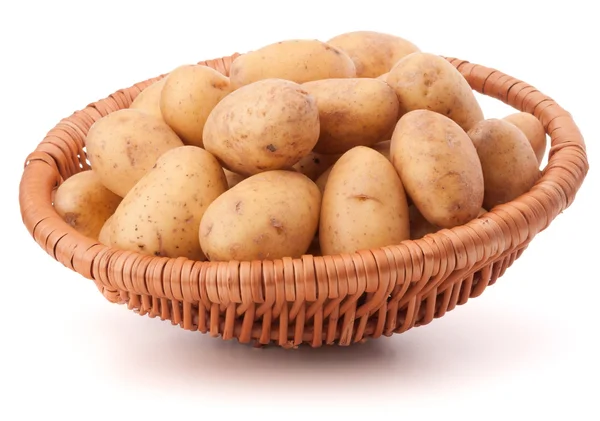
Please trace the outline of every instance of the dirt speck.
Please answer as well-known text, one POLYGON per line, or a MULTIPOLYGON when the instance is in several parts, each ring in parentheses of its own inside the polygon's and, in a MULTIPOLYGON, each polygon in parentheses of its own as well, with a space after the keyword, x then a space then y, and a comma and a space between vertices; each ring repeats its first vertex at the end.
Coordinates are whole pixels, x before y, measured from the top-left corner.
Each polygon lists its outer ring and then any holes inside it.
POLYGON ((270 152, 274 152, 278 149, 272 144, 268 144, 270 145, 267 145, 266 150, 267 148, 270 152))
POLYGON ((278 235, 282 235, 285 232, 284 227, 282 222, 277 219, 273 217, 270 218, 270 223, 275 229, 278 235))

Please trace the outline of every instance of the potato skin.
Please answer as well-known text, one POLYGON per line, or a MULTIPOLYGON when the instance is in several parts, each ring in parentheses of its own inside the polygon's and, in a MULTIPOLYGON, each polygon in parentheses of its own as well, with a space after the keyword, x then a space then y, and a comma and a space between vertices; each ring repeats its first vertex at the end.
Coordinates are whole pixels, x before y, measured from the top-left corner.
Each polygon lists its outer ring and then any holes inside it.
POLYGON ((98 235, 98 241, 102 244, 110 247, 110 234, 111 236, 110 227, 112 221, 113 215, 111 215, 105 222, 100 231, 98 235))
POLYGON ((376 79, 358 78, 347 78, 345 79, 331 79, 308 82, 302 85, 307 92, 315 97, 319 111, 320 131, 320 137, 314 148, 316 152, 328 154, 341 154, 356 146, 370 146, 385 139, 391 132, 398 119, 399 105, 395 93, 386 83, 376 79))
POLYGON ((321 193, 323 196, 325 189, 326 185, 330 174, 333 167, 333 165, 330 167, 319 176, 315 182, 321 193))
POLYGON ((533 150, 524 134, 514 125, 506 121, 498 119, 489 119, 480 122, 469 131, 469 135, 478 153, 483 171, 485 183, 485 192, 483 207, 487 209, 491 209, 498 205, 508 202, 529 191, 538 179, 540 174, 538 161, 533 150))
POLYGON ((109 227, 110 235, 110 244, 121 249, 135 251, 148 255, 172 257, 185 257, 196 260, 206 260, 199 245, 198 232, 201 218, 210 203, 227 189, 227 182, 222 169, 218 162, 212 155, 201 148, 193 146, 182 146, 167 152, 157 160, 156 166, 141 179, 123 200, 115 212, 109 227))
POLYGON ((408 195, 421 214, 431 223, 443 228, 448 228, 465 223, 476 217, 482 205, 484 193, 483 173, 477 153, 467 134, 454 122, 441 114, 426 110, 415 110, 404 115, 398 123, 392 137, 390 148, 391 161, 398 172, 408 195))
POLYGON ((400 37, 389 34, 372 31, 356 31, 339 35, 327 41, 327 43, 347 53, 355 64, 357 77, 373 78, 378 77, 387 72, 401 59, 408 54, 420 51, 418 47, 409 41, 400 37))
POLYGON ((241 181, 246 178, 245 176, 238 174, 228 170, 224 167, 223 170, 227 180, 228 188, 231 188, 238 184, 241 181))
POLYGON ((122 109, 111 113, 95 122, 90 129, 86 138, 86 145, 87 155, 93 169, 100 179, 104 186, 119 196, 124 197, 137 181, 149 171, 163 153, 169 150, 183 145, 180 139, 164 121, 142 111, 133 109, 122 109))
MULTIPOLYGON (((424 237, 425 235, 434 233, 442 229, 426 220, 423 216, 414 205, 409 205, 410 227, 410 235, 412 240, 418 239, 424 237)), ((487 212, 485 209, 481 208, 477 216, 479 217, 487 212)))
POLYGON ((203 251, 211 261, 226 261, 230 260, 247 261, 258 259, 275 259, 285 257, 300 257, 308 250, 315 235, 318 225, 321 197, 318 188, 310 179, 302 174, 291 171, 276 170, 261 173, 245 179, 215 200, 209 207, 202 218, 199 235, 203 251))
POLYGON ((541 165, 546 151, 547 143, 547 139, 545 130, 541 122, 532 114, 524 112, 517 112, 504 117, 504 120, 514 125, 524 133, 535 153, 539 165, 541 165))
POLYGON ((138 95, 130 105, 129 109, 137 109, 145 112, 158 118, 163 118, 160 108, 160 100, 162 89, 165 83, 166 78, 163 78, 158 81, 154 82, 143 90, 138 95))
POLYGON ((379 153, 368 147, 358 146, 345 153, 334 165, 327 181, 323 197, 319 230, 320 245, 323 255, 331 255, 387 246, 400 243, 410 237, 408 208, 405 192, 401 181, 392 164, 379 153))
POLYGON ((58 214, 70 225, 83 235, 97 239, 101 229, 105 222, 114 212, 122 199, 106 188, 93 170, 87 170, 75 174, 65 180, 58 188, 54 197, 54 206, 58 214))
POLYGON ((230 74, 231 83, 235 89, 260 80, 274 78, 283 79, 299 83, 322 79, 356 77, 355 65, 348 55, 336 48, 318 40, 304 39, 296 39, 283 41, 265 46, 257 50, 242 55, 236 58, 231 65, 230 74))
POLYGON ((217 103, 232 91, 228 78, 214 69, 201 65, 184 65, 175 69, 165 78, 165 82, 160 99, 160 109, 166 123, 175 131, 185 144, 203 147, 203 130, 208 116, 217 103))
POLYGON ((204 147, 221 161, 224 167, 239 174, 248 176, 264 171, 288 168, 295 164, 303 157, 309 154, 318 140, 319 132, 319 115, 315 99, 295 83, 279 79, 266 79, 240 88, 223 99, 213 110, 207 120, 204 130, 204 147))
POLYGON ((399 99, 401 116, 407 112, 420 109, 434 111, 444 115, 455 121, 463 130, 468 131, 474 124, 484 119, 483 113, 467 81, 454 66, 442 57, 427 53, 417 52, 408 55, 399 61, 390 72, 386 81, 395 91, 399 99))
POLYGON ((372 148, 382 154, 386 159, 390 160, 390 154, 391 140, 384 140, 386 141, 379 142, 372 146, 372 148))
POLYGON ((329 167, 331 167, 341 156, 341 154, 321 154, 316 152, 312 152, 299 160, 297 163, 292 166, 292 169, 305 175, 315 182, 329 167))

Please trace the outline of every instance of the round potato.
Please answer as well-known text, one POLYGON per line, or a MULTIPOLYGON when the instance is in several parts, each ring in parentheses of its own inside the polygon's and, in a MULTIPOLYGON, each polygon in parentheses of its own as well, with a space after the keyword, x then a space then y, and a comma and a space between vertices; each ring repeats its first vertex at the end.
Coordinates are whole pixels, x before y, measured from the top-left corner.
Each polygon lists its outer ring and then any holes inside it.
POLYGON ((318 188, 309 178, 297 172, 276 170, 261 173, 247 178, 219 197, 209 206, 202 219, 199 233, 202 249, 210 261, 270 259, 289 257, 297 258, 306 253, 315 235, 318 225, 321 197, 318 188))
POLYGON ((141 179, 123 200, 115 212, 109 226, 111 246, 155 256, 174 257, 185 257, 196 260, 206 260, 199 243, 198 232, 201 218, 212 201, 227 190, 227 182, 222 169, 217 160, 209 153, 201 148, 193 146, 182 146, 167 152, 158 159, 156 166, 141 179))
POLYGON ((130 105, 129 109, 137 109, 162 119, 162 115, 160 107, 160 100, 162 89, 165 83, 166 78, 163 78, 158 81, 154 82, 143 90, 138 95, 130 105))
POLYGON ((524 134, 514 125, 506 121, 498 119, 488 119, 480 122, 469 131, 469 135, 478 153, 483 171, 485 183, 485 192, 483 207, 489 209, 512 200, 523 194, 533 187, 540 174, 539 165, 534 152, 524 134))
POLYGON ((102 244, 110 247, 110 234, 111 236, 110 228, 111 230, 110 225, 112 221, 113 215, 111 215, 106 221, 102 227, 99 234, 98 235, 98 241, 102 244))
POLYGON ((339 35, 327 41, 327 43, 342 50, 348 54, 355 64, 357 77, 375 78, 387 72, 401 59, 408 54, 420 51, 417 46, 403 38, 389 34, 371 31, 356 31, 339 35))
POLYGON ((404 115, 398 123, 392 137, 390 148, 391 161, 398 172, 408 194, 419 211, 429 222, 443 228, 448 228, 465 223, 476 217, 482 205, 484 193, 484 184, 482 168, 476 150, 468 136, 455 122, 436 112, 425 110, 415 110, 404 115))
POLYGON ((323 255, 329 255, 353 252, 396 244, 410 238, 408 206, 402 183, 392 164, 379 153, 371 148, 358 146, 345 153, 334 165, 327 181, 323 197, 319 230, 320 245, 323 255))
POLYGON ((70 225, 83 235, 97 239, 102 227, 115 210, 121 201, 121 198, 106 188, 93 170, 87 170, 75 174, 68 178, 58 187, 54 199, 54 206, 58 214, 70 225))
POLYGON ((301 40, 288 40, 265 46, 259 49, 242 55, 236 58, 231 65, 230 74, 231 82, 235 89, 260 80, 276 78, 288 80, 299 83, 322 79, 356 77, 356 70, 353 61, 343 52, 338 49, 320 41, 300 39, 301 40))
POLYGON ((341 155, 339 154, 330 155, 312 152, 300 159, 297 163, 292 166, 292 169, 305 175, 315 182, 322 174, 338 160, 341 155))
POLYGON ((139 110, 131 109, 123 109, 111 113, 95 122, 90 129, 86 138, 86 147, 87 155, 92 167, 104 186, 119 196, 124 197, 127 193, 152 167, 160 156, 167 151, 184 144, 173 131, 163 120, 139 110))
POLYGON ((483 113, 468 82, 455 67, 442 57, 433 54, 417 52, 408 55, 399 61, 391 70, 386 81, 395 91, 399 99, 401 115, 412 110, 428 110, 437 112, 454 120, 463 130, 467 131, 475 124, 484 118, 483 113))
POLYGON ((319 111, 320 131, 319 139, 314 148, 316 152, 328 154, 341 154, 356 146, 370 146, 385 139, 391 132, 398 119, 399 103, 394 91, 384 82, 375 79, 359 78, 348 78, 346 79, 331 79, 308 82, 302 85, 307 92, 315 97, 319 111))
POLYGON ((263 171, 289 168, 311 152, 319 137, 319 114, 315 99, 294 82, 278 79, 267 79, 243 87, 224 98, 212 111, 206 123, 204 131, 204 147, 221 161, 224 167, 238 174, 249 176, 263 171))
POLYGON ((521 130, 525 135, 534 150, 539 165, 541 165, 546 151, 547 143, 547 139, 545 130, 541 122, 532 114, 524 112, 518 112, 507 116, 503 120, 511 123, 521 130))
POLYGON ((165 78, 165 82, 160 99, 160 109, 165 121, 179 136, 185 144, 203 147, 203 129, 210 112, 232 90, 228 78, 214 69, 201 65, 185 65, 175 69, 165 78))

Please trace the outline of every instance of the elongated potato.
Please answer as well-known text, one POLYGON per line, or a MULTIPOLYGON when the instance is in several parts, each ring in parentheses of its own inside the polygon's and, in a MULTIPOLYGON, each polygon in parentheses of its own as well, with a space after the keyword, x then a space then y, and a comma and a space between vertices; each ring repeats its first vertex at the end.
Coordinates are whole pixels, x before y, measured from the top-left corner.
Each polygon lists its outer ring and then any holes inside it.
POLYGON ((546 151, 547 143, 547 137, 543 126, 539 120, 532 114, 524 112, 518 112, 506 116, 503 120, 513 124, 523 132, 534 150, 539 165, 542 163, 546 151))
POLYGON ((111 113, 95 122, 90 129, 86 138, 86 145, 87 155, 92 167, 104 186, 119 196, 124 197, 127 193, 152 167, 160 156, 167 151, 183 145, 182 141, 163 120, 139 110, 133 109, 123 109, 111 113))
POLYGON ((491 209, 496 206, 510 201, 527 192, 535 183, 540 176, 539 165, 534 152, 524 134, 514 125, 506 121, 498 119, 488 119, 480 122, 469 131, 469 135, 476 149, 480 159, 485 183, 485 193, 483 205, 486 209, 491 209))
POLYGON ((348 151, 334 164, 326 184, 323 198, 319 231, 320 244, 323 255, 329 255, 345 253, 397 244, 409 238, 409 218, 406 197, 402 183, 392 164, 379 153, 371 148, 359 146, 348 151))
POLYGON ((288 168, 310 153, 319 138, 319 115, 315 99, 296 83, 280 79, 268 79, 244 86, 226 97, 215 107, 207 120, 204 131, 204 147, 221 161, 224 167, 236 173, 246 176, 269 170, 288 168))
POLYGON ((420 109, 434 111, 444 115, 455 121, 462 129, 466 131, 479 121, 483 120, 484 116, 471 88, 466 80, 455 67, 442 57, 427 53, 416 52, 408 55, 399 61, 390 72, 386 81, 395 91, 399 99, 401 115, 407 112, 420 109))
POLYGON ((321 198, 318 188, 309 178, 302 174, 292 171, 277 170, 264 172, 247 178, 223 194, 210 205, 202 218, 199 235, 203 251, 211 261, 274 259, 285 257, 299 257, 308 250, 317 230, 321 198))
POLYGON ((185 65, 175 69, 165 78, 165 82, 160 99, 160 108, 164 119, 167 123, 180 137, 185 144, 203 147, 203 129, 209 114, 218 103, 232 91, 228 78, 214 69, 201 65, 185 65))
POLYGON ((314 181, 318 179, 321 174, 334 164, 342 154, 323 154, 312 152, 299 160, 297 163, 292 166, 292 169, 305 175, 314 181))
POLYGON ((397 62, 408 54, 420 51, 418 47, 409 41, 400 37, 389 34, 372 31, 356 31, 339 35, 326 42, 336 47, 347 53, 354 63, 356 67, 357 77, 368 77, 375 78, 389 71, 393 66, 397 62))
POLYGON ((160 96, 166 79, 163 78, 153 83, 147 87, 141 92, 138 95, 130 105, 129 109, 138 109, 156 117, 162 119, 162 114, 160 108, 160 96))
POLYGON ((159 158, 155 167, 141 179, 123 200, 113 215, 109 228, 111 246, 126 250, 136 251, 148 255, 171 257, 185 257, 196 260, 205 260, 198 238, 198 230, 202 216, 212 201, 227 190, 227 182, 222 169, 217 160, 209 153, 201 148, 193 146, 182 146, 167 152, 159 158))
POLYGON ((97 240, 101 229, 105 222, 113 213, 121 201, 121 197, 117 196, 105 187, 95 172, 90 169, 73 175, 65 180, 57 189, 54 199, 54 206, 58 214, 70 225, 82 234, 97 240))
POLYGON ((345 53, 334 47, 317 40, 299 39, 297 40, 288 40, 268 45, 256 50, 242 55, 236 58, 231 65, 230 74, 231 83, 235 89, 260 80, 275 78, 288 80, 299 83, 323 79, 356 77, 356 71, 354 63, 345 53))
POLYGON ((315 97, 319 111, 320 131, 319 139, 314 148, 316 152, 328 154, 340 154, 356 146, 370 146, 387 138, 390 134, 398 119, 399 103, 394 91, 384 82, 375 79, 359 78, 347 78, 345 79, 331 79, 308 82, 302 85, 307 92, 315 97))
POLYGON ((448 228, 465 223, 476 217, 482 205, 484 194, 484 184, 482 167, 475 149, 468 135, 454 122, 441 114, 425 110, 416 110, 405 114, 398 123, 392 137, 390 149, 391 161, 398 172, 408 194, 419 211, 429 222, 443 228, 448 228))

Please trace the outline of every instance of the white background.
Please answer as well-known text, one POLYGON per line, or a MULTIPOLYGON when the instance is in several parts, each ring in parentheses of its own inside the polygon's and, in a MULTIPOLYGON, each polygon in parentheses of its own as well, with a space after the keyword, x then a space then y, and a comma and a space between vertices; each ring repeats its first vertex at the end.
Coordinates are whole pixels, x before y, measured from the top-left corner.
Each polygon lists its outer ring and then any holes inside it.
MULTIPOLYGON (((395 1, 335 2, 193 1, 133 2, 123 1, 72 2, 2 2, 0 9, 0 138, 2 143, 3 223, 1 237, 3 275, 0 284, 0 420, 20 420, 30 416, 87 419, 227 419, 240 416, 267 419, 434 419, 544 419, 553 415, 575 420, 598 420, 600 276, 598 270, 597 188, 598 126, 598 22, 591 2, 458 2, 401 2, 395 1), (425 51, 462 58, 499 69, 536 86, 572 113, 587 141, 592 169, 574 204, 537 237, 520 260, 496 284, 479 297, 425 327, 358 346, 286 352, 280 349, 259 350, 190 332, 127 311, 125 307, 109 304, 89 281, 58 264, 35 243, 21 223, 18 205, 18 185, 25 157, 60 119, 116 90, 184 64, 255 49, 272 42, 292 38, 326 38, 360 28, 397 34, 413 41, 425 51)), ((487 117, 501 117, 512 111, 502 104, 485 98, 481 100, 487 117)))

